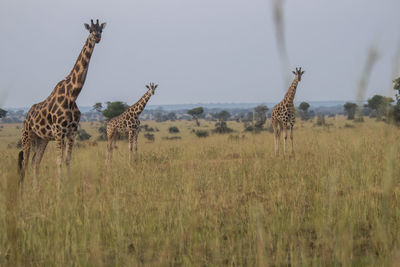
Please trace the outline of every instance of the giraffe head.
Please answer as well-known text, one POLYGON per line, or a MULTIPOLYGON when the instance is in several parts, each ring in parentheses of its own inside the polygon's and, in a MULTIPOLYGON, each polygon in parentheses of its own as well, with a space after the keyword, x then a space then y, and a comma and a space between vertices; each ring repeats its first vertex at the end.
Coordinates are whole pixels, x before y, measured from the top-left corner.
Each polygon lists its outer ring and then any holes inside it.
POLYGON ((155 90, 156 89, 158 85, 153 83, 148 84, 150 85, 146 85, 146 89, 147 87, 150 91, 152 96, 153 94, 154 96, 155 90))
POLYGON ((99 20, 97 19, 96 23, 93 23, 93 20, 91 20, 91 25, 85 23, 84 25, 86 29, 90 32, 90 37, 95 43, 99 43, 101 39, 102 31, 105 28, 106 24, 106 23, 99 24, 99 20))
POLYGON ((302 71, 300 66, 300 68, 297 68, 296 66, 296 70, 291 72, 298 77, 298 81, 301 81, 301 77, 304 73, 306 71, 302 71))

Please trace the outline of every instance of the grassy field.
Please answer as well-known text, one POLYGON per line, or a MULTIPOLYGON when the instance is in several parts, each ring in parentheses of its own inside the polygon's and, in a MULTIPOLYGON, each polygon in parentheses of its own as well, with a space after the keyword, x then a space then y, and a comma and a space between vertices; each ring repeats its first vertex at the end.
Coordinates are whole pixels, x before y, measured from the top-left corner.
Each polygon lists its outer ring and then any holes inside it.
MULTIPOLYGON (((212 135, 206 138, 198 138, 191 132, 195 122, 142 122, 156 129, 154 142, 147 141, 141 132, 139 139, 139 160, 131 166, 128 161, 128 146, 125 140, 117 143, 111 172, 107 174, 105 167, 106 143, 89 144, 82 142, 73 152, 72 177, 62 179, 60 192, 56 190, 56 156, 54 143, 48 147, 41 165, 39 190, 32 190, 32 169, 27 172, 25 191, 22 198, 18 192, 16 170, 18 149, 14 146, 21 134, 16 124, 4 124, 0 135, 0 265, 116 266, 171 265, 218 266, 222 265, 273 266, 291 265, 342 266, 395 266, 400 260, 400 129, 367 118, 365 123, 349 123, 342 117, 328 119, 329 127, 315 127, 312 122, 297 122, 295 129, 295 157, 286 158, 273 156, 273 135, 267 131, 259 134, 242 133, 243 124, 228 122, 237 132, 230 135, 212 135), (180 140, 164 140, 172 124, 180 129, 180 140)), ((84 123, 83 127, 96 138, 96 124, 84 123)), ((202 129, 212 129, 214 124, 202 121, 202 129)))

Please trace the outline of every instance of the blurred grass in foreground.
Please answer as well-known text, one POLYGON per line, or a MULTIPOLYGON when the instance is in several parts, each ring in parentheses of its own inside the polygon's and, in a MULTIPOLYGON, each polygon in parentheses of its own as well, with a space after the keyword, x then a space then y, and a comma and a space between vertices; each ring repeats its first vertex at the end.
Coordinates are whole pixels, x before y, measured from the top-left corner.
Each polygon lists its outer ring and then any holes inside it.
MULTIPOLYGON (((333 124, 330 128, 312 127, 311 123, 298 122, 295 134, 296 157, 286 159, 273 157, 273 138, 271 133, 246 134, 244 138, 231 138, 227 135, 213 135, 207 138, 198 138, 191 132, 192 122, 173 122, 181 131, 181 140, 161 140, 172 124, 152 122, 152 126, 159 128, 155 143, 147 143, 141 133, 139 139, 139 161, 132 167, 128 165, 127 142, 117 142, 111 174, 106 178, 104 164, 106 147, 103 141, 96 146, 83 146, 74 150, 71 179, 64 179, 59 195, 56 189, 55 149, 52 143, 45 154, 41 167, 40 192, 32 191, 32 172, 28 172, 24 194, 18 206, 12 178, 16 179, 16 163, 17 149, 5 147, 4 142, 17 141, 19 131, 13 125, 5 125, 0 135, 2 141, 0 175, 0 265, 144 265, 362 265, 389 266, 400 261, 400 169, 399 164, 400 130, 384 123, 368 120, 351 128, 343 128, 345 121, 341 118, 328 119, 333 124)), ((241 125, 228 121, 229 128, 241 129, 241 125)), ((202 121, 203 129, 209 129, 211 124, 202 121)), ((85 128, 92 133, 96 132, 86 123, 85 128)))

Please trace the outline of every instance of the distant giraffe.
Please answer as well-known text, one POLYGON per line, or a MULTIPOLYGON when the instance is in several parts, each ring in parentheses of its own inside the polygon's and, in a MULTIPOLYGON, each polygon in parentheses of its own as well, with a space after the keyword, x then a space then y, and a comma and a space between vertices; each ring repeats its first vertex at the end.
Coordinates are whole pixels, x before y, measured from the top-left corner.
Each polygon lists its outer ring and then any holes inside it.
POLYGON ((66 159, 67 175, 69 175, 69 170, 72 150, 81 114, 76 104, 76 100, 84 85, 91 56, 96 43, 100 43, 102 31, 105 27, 106 23, 99 24, 98 19, 95 25, 91 19, 91 26, 85 23, 84 26, 90 33, 83 47, 73 68, 68 76, 63 80, 58 83, 50 95, 43 101, 33 105, 28 112, 24 122, 22 134, 22 150, 19 154, 18 165, 20 173, 20 183, 23 184, 25 172, 28 165, 30 149, 32 145, 33 151, 32 163, 34 166, 34 171, 35 183, 37 178, 40 163, 47 145, 49 141, 56 141, 56 145, 58 154, 57 157, 58 175, 61 176, 61 167, 63 160, 66 145, 66 159))
POLYGON ((120 115, 111 119, 107 124, 107 136, 108 140, 107 151, 107 160, 108 166, 111 166, 112 155, 112 151, 114 147, 115 143, 117 139, 120 134, 128 133, 129 139, 129 162, 133 161, 132 160, 132 154, 133 144, 135 147, 135 158, 137 158, 137 140, 139 131, 140 123, 139 116, 144 109, 151 96, 154 95, 156 89, 158 85, 151 83, 145 87, 149 89, 141 98, 141 99, 131 106, 125 111, 120 115))
POLYGON ((293 142, 293 128, 295 121, 295 110, 293 102, 295 96, 297 85, 301 81, 301 77, 304 73, 301 68, 296 68, 296 71, 292 71, 294 75, 295 73, 295 77, 284 98, 284 99, 275 106, 272 111, 272 124, 274 132, 275 152, 275 156, 279 155, 280 134, 283 129, 284 135, 284 154, 286 154, 286 149, 287 131, 288 127, 290 130, 291 148, 291 152, 294 153, 293 142))

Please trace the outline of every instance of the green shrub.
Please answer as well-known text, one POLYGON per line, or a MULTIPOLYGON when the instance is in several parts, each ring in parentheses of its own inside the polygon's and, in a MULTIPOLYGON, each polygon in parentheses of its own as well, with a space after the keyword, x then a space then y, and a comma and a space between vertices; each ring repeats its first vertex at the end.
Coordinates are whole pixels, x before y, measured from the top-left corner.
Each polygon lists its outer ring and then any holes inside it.
POLYGON ((209 132, 204 130, 196 130, 195 132, 196 136, 200 138, 204 138, 209 136, 209 132))
POLYGON ((150 128, 149 125, 145 124, 141 127, 147 132, 154 132, 154 130, 151 126, 150 128))
POLYGON ((231 128, 227 127, 227 125, 226 121, 217 121, 215 125, 215 130, 214 128, 213 132, 221 134, 233 132, 233 130, 231 128))
POLYGON ((107 139, 107 132, 106 125, 103 125, 98 128, 98 133, 101 135, 96 139, 99 141, 106 141, 107 139))
POLYGON ((89 140, 91 136, 91 135, 87 133, 84 129, 82 129, 78 130, 78 132, 77 138, 80 142, 81 141, 89 140))
POLYGON ((352 124, 349 124, 347 123, 343 126, 346 128, 353 128, 356 127, 352 124))
POLYGON ((152 142, 156 140, 155 139, 154 134, 149 133, 145 133, 144 136, 147 140, 152 142))
POLYGON ((179 129, 175 126, 173 126, 169 128, 169 133, 179 133, 179 129))

